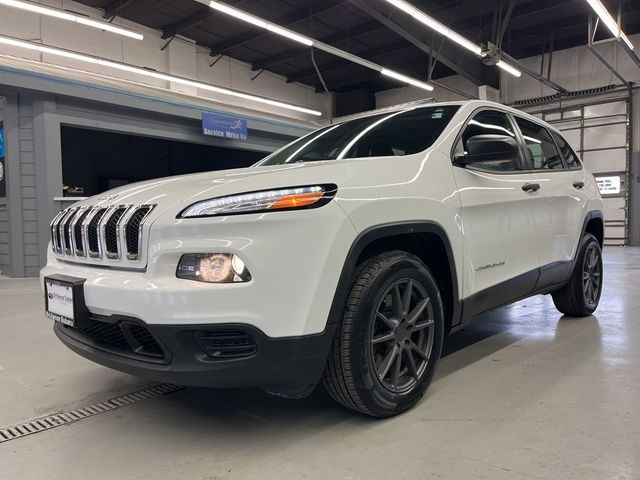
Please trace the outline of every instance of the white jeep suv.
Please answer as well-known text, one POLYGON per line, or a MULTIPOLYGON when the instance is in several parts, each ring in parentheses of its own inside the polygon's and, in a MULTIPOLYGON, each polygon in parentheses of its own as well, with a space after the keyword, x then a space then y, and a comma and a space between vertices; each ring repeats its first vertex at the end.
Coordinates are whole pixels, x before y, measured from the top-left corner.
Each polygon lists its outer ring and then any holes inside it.
POLYGON ((566 315, 587 316, 597 308, 602 288, 603 205, 595 182, 561 134, 551 126, 514 109, 482 100, 422 105, 370 115, 324 127, 288 145, 249 168, 172 177, 125 186, 74 205, 53 219, 48 262, 41 272, 48 317, 54 320, 54 332, 66 346, 91 360, 128 373, 179 384, 219 387, 257 387, 285 397, 299 398, 309 394, 320 381, 340 404, 371 416, 391 416, 410 409, 422 397, 436 370, 444 337, 480 313, 535 294, 551 294, 558 309, 566 315))

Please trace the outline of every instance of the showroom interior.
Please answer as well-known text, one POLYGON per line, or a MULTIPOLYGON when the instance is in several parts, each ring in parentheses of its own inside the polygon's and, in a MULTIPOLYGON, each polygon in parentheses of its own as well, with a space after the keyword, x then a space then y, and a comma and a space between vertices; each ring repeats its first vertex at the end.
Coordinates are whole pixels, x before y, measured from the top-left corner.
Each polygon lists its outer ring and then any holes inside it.
MULTIPOLYGON (((625 0, 0 0, 0 327, 0 479, 150 478, 165 479, 333 478, 640 479, 640 298, 640 24, 640 1, 625 0), (91 255, 90 222, 64 215, 79 202, 108 202, 144 182, 171 198, 169 177, 223 171, 203 190, 242 183, 255 164, 284 146, 321 128, 330 130, 345 121, 448 102, 461 105, 478 100, 495 102, 556 128, 580 158, 602 197, 604 284, 598 310, 582 319, 560 314, 547 291, 486 312, 445 338, 439 366, 429 390, 411 411, 386 419, 373 419, 336 405, 321 385, 301 400, 253 388, 205 388, 132 375, 89 361, 63 345, 53 332, 40 274, 60 244, 85 242, 91 255), (69 229, 69 238, 50 225, 54 219, 69 229)), ((181 289, 163 305, 190 322, 181 289)), ((152 226, 140 215, 135 249, 152 226)), ((149 291, 169 288, 150 277, 144 280, 149 291)), ((124 289, 127 272, 144 275, 133 262, 121 272, 124 289)), ((122 222, 122 241, 129 251, 129 223, 122 222)), ((129 300, 112 296, 114 312, 129 300)), ((275 243, 268 246, 276 257, 286 248, 275 243)), ((106 285, 114 268, 101 265, 106 285)), ((122 209, 122 219, 134 218, 137 211, 122 209)), ((327 245, 337 241, 338 233, 327 232, 327 245)), ((98 217, 95 231, 110 227, 98 217)), ((320 255, 309 242, 308 257, 320 255)), ((223 244, 222 233, 208 240, 223 244)))

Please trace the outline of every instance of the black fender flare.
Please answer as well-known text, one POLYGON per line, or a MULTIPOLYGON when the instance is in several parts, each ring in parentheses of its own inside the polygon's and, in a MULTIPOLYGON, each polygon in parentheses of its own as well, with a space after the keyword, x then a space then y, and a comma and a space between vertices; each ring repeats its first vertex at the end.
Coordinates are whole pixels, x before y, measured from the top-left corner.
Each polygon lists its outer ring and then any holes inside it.
POLYGON ((359 234, 353 242, 345 259, 328 316, 327 324, 334 324, 341 321, 342 315, 351 286, 353 272, 355 271, 358 259, 366 247, 375 241, 383 238, 421 233, 434 234, 440 239, 445 249, 451 274, 452 296, 452 314, 451 325, 454 326, 461 322, 461 308, 455 260, 449 238, 442 226, 437 223, 429 221, 407 221, 382 224, 370 227, 359 234))

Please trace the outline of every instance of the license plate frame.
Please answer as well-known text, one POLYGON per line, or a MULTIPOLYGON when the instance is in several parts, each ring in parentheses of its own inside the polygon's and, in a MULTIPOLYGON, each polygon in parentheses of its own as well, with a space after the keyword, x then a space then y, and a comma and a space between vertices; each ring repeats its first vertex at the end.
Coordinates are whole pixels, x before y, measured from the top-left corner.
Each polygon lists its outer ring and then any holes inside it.
POLYGON ((88 310, 85 303, 84 294, 84 285, 86 279, 57 274, 47 276, 43 279, 44 287, 45 309, 45 316, 57 323, 73 328, 77 328, 83 325, 88 319, 88 310))

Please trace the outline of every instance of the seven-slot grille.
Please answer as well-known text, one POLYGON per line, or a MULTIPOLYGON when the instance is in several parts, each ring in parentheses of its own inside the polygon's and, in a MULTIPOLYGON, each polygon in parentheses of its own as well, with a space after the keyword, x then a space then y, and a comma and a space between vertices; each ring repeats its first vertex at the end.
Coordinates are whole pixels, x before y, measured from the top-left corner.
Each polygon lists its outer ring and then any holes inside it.
POLYGON ((50 227, 51 233, 52 249, 59 255, 94 258, 99 259, 104 257, 113 260, 125 259, 131 261, 140 261, 140 246, 142 242, 143 225, 149 214, 155 205, 117 205, 109 207, 71 207, 59 213, 53 220, 50 227))

